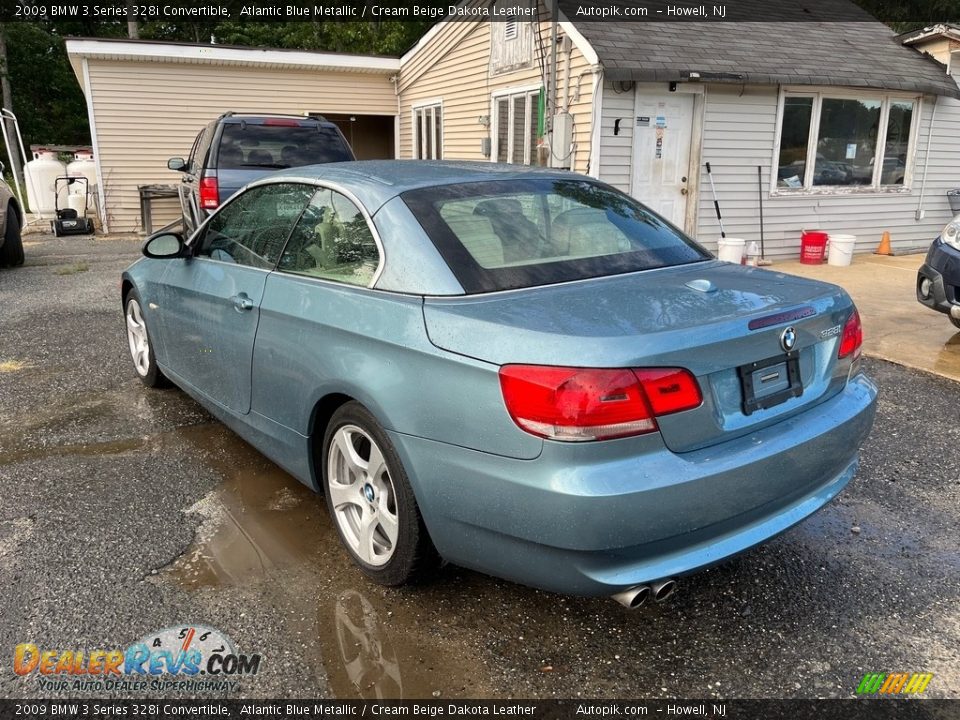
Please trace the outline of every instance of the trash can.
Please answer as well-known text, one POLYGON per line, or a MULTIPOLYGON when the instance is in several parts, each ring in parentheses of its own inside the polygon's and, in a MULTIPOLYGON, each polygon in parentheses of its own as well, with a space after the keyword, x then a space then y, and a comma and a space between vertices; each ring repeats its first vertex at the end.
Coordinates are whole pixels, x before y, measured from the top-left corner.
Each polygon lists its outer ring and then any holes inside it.
POLYGON ((960 189, 947 190, 947 196, 951 211, 954 213, 960 213, 960 189))

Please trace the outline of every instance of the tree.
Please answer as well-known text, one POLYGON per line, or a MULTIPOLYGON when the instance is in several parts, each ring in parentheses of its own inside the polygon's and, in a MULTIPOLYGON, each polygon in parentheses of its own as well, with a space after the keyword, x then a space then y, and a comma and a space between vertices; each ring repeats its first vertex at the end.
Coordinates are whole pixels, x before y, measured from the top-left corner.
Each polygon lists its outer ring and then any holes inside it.
MULTIPOLYGON (((8 70, 6 36, 6 27, 0 22, 0 86, 2 86, 2 96, 3 108, 13 111, 12 89, 8 70)), ((2 121, 6 131, 5 136, 9 139, 8 154, 11 165, 10 170, 17 180, 22 179, 21 157, 15 136, 16 130, 13 122, 8 120, 4 117, 2 121)))

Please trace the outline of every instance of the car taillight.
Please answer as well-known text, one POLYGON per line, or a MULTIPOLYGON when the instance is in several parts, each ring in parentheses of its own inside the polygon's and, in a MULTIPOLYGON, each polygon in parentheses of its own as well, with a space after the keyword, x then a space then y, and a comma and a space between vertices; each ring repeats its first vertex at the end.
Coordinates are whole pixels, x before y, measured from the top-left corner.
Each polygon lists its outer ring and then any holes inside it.
POLYGON ((656 417, 698 407, 703 400, 697 380, 686 370, 675 368, 637 369, 593 369, 521 365, 507 365, 502 367, 499 374, 504 401, 509 413, 518 426, 534 435, 555 440, 578 442, 617 438, 657 431, 656 417))
POLYGON ((863 340, 863 335, 860 317, 856 309, 848 320, 844 327, 837 357, 841 359, 852 356, 853 360, 857 360, 860 357, 863 340))
POLYGON ((264 126, 298 127, 302 126, 300 122, 296 120, 284 118, 268 118, 263 121, 264 126))
POLYGON ((219 194, 217 177, 205 177, 200 180, 199 189, 199 197, 200 207, 204 209, 216 209, 219 205, 219 194))

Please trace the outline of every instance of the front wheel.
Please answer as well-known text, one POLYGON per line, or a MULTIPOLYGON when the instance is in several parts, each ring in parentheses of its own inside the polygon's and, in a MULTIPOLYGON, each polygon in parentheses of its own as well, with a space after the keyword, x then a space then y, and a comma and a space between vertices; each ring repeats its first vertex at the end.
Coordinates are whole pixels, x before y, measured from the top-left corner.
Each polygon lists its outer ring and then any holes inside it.
POLYGON ((426 577, 438 567, 439 558, 428 534, 405 472, 390 441, 373 416, 359 403, 349 402, 336 411, 325 432, 322 452, 324 489, 327 505, 341 540, 355 562, 368 577, 382 585, 395 586, 426 577))
POLYGON ((142 382, 149 387, 155 388, 168 386, 169 382, 157 366, 150 337, 145 320, 140 299, 135 290, 130 290, 125 302, 125 313, 126 330, 129 349, 136 373, 142 382))

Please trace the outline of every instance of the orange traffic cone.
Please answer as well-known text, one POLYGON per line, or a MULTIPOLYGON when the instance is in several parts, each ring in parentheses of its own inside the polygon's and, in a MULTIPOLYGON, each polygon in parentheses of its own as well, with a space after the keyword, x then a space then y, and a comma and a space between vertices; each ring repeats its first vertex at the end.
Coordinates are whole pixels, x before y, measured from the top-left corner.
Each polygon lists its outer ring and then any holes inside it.
POLYGON ((874 252, 874 254, 892 256, 893 254, 891 247, 890 235, 889 231, 884 231, 880 242, 877 249, 874 252))

